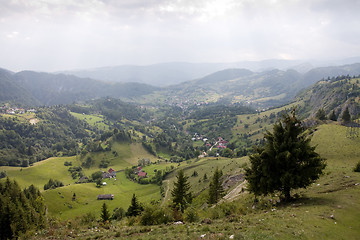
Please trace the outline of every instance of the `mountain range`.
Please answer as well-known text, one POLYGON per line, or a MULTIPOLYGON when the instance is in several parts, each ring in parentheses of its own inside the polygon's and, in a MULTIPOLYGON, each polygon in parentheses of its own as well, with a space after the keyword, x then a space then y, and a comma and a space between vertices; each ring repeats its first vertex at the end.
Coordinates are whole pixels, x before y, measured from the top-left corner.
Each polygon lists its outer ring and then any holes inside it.
MULTIPOLYGON (((246 69, 232 68, 214 72, 205 76, 165 87, 158 87, 143 83, 133 82, 122 83, 97 80, 90 78, 86 78, 60 73, 48 73, 29 71, 23 71, 16 73, 0 68, 0 103, 9 101, 32 106, 66 104, 105 97, 112 97, 142 103, 165 103, 169 104, 183 102, 214 102, 222 100, 229 102, 240 102, 254 104, 258 107, 270 107, 288 102, 301 90, 324 78, 342 75, 360 75, 360 63, 346 65, 314 68, 304 73, 299 72, 293 69, 284 70, 274 69, 257 72, 246 69)), ((163 66, 169 75, 164 81, 168 79, 175 79, 174 81, 180 81, 177 74, 171 72, 171 66, 167 69, 163 66)), ((195 70, 188 77, 200 74, 198 65, 195 70)), ((146 74, 140 71, 133 76, 146 74)), ((187 65, 189 70, 191 65, 187 65)))

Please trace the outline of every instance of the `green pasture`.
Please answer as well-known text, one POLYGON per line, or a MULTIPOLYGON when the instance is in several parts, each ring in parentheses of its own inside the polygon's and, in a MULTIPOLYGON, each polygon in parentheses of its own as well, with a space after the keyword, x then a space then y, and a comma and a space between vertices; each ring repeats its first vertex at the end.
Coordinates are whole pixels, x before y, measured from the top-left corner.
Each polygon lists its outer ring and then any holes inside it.
MULTIPOLYGON (((226 158, 202 158, 198 160, 195 159, 180 163, 182 164, 176 170, 183 169, 185 175, 189 177, 188 180, 191 186, 191 192, 196 195, 205 190, 208 186, 217 166, 223 173, 223 175, 232 175, 239 174, 246 163, 247 157, 242 158, 236 158, 232 159, 226 158), (199 174, 196 176, 192 176, 195 171, 199 174), (208 179, 204 181, 204 177, 205 173, 208 179)), ((173 171, 166 178, 167 182, 168 182, 166 186, 169 190, 173 189, 174 183, 176 181, 176 177, 177 171, 173 171)), ((171 198, 171 194, 168 194, 165 200, 167 201, 171 198)))
POLYGON ((73 183, 74 181, 68 171, 68 167, 64 166, 64 161, 74 161, 76 157, 58 157, 56 158, 50 158, 36 163, 32 166, 26 168, 16 167, 1 166, 0 171, 5 170, 10 178, 14 178, 18 183, 21 187, 27 187, 33 184, 41 190, 43 190, 44 184, 48 182, 50 178, 58 180, 62 182, 66 185, 73 183))
POLYGON ((82 114, 73 112, 71 112, 72 115, 77 118, 85 121, 89 124, 98 128, 102 130, 109 130, 109 126, 104 122, 105 120, 105 118, 101 115, 100 115, 82 114))
POLYGON ((96 187, 95 183, 73 184, 68 186, 46 191, 43 193, 50 215, 59 217, 62 219, 71 219, 77 216, 80 216, 90 212, 94 213, 99 218, 101 206, 105 201, 111 211, 117 207, 121 207, 127 210, 131 200, 133 193, 135 193, 139 201, 144 203, 148 203, 152 201, 157 201, 161 199, 159 186, 153 184, 143 185, 128 180, 125 176, 124 172, 117 172, 116 180, 114 179, 107 179, 103 181, 108 183, 106 186, 96 187), (114 194, 114 200, 97 200, 97 194, 114 194), (72 198, 74 193, 76 194, 76 200, 72 202, 72 198))

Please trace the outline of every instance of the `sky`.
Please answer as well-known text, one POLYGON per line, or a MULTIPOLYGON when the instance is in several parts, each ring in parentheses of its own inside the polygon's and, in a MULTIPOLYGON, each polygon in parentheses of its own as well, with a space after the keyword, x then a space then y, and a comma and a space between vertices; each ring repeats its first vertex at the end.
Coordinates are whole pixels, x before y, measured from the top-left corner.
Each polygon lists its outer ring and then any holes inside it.
POLYGON ((0 67, 15 71, 25 70, 54 71, 122 65, 127 64, 144 65, 167 62, 222 62, 255 61, 269 59, 281 59, 300 60, 315 59, 319 60, 338 59, 360 56, 360 0, 0 0, 0 67))

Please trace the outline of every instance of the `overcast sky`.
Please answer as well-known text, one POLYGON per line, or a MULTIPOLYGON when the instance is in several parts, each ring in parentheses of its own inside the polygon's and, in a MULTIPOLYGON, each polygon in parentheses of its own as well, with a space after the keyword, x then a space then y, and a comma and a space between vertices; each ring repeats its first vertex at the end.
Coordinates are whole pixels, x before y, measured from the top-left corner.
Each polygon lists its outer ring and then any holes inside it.
POLYGON ((245 60, 282 59, 336 59, 360 56, 360 0, 0 0, 0 67, 15 71, 28 69, 46 71, 64 70, 128 64, 142 65, 155 63, 180 61, 191 62, 233 62, 245 60))

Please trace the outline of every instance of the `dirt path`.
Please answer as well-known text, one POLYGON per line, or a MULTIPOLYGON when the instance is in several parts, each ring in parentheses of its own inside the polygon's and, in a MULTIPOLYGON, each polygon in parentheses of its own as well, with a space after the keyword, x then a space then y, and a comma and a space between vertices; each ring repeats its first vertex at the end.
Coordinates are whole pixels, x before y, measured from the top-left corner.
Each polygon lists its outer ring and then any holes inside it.
POLYGON ((239 198, 239 193, 244 189, 247 183, 246 179, 245 181, 244 181, 238 185, 232 190, 227 194, 226 194, 220 202, 227 201, 232 201, 236 199, 238 196, 239 198))
POLYGON ((165 188, 166 188, 165 195, 162 201, 161 206, 164 204, 167 198, 170 188, 169 184, 169 180, 164 180, 163 183, 164 188, 165 188), (166 183, 166 187, 165 187, 165 183, 166 183))

